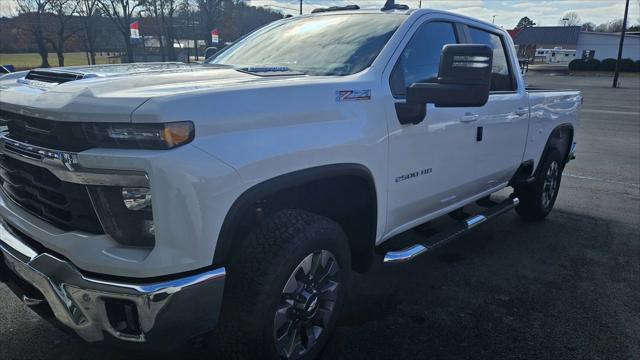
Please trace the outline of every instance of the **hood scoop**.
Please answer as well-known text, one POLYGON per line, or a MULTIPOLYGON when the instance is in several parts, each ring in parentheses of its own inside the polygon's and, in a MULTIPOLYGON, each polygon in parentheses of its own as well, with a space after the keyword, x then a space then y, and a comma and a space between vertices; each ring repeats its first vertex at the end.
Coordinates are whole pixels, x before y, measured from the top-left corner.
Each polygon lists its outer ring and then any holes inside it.
POLYGON ((87 74, 78 73, 74 72, 63 71, 47 70, 42 70, 32 70, 26 75, 25 79, 28 80, 47 83, 59 84, 71 81, 79 80, 85 78, 87 74))

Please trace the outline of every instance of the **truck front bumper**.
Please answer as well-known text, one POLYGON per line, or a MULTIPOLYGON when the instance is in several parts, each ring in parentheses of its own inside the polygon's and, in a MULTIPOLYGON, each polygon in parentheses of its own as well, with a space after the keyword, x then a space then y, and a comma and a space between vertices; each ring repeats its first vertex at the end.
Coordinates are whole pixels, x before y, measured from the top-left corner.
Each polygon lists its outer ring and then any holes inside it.
POLYGON ((114 338, 120 341, 158 345, 162 348, 170 348, 198 335, 213 329, 217 322, 221 307, 225 276, 225 268, 219 268, 168 281, 140 283, 105 280, 85 276, 72 264, 56 255, 38 251, 29 245, 30 241, 2 221, 0 225, 0 280, 7 283, 11 289, 25 304, 34 308, 49 310, 58 322, 72 330, 84 340, 94 342, 114 338))

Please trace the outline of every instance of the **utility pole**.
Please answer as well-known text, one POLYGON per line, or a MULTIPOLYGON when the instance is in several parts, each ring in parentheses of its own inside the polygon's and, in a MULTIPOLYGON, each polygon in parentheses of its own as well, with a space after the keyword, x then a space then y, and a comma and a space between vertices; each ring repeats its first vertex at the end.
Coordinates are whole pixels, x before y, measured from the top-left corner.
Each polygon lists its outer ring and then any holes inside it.
POLYGON ((418 8, 422 8, 422 0, 419 0, 419 3, 418 8))
POLYGON ((627 20, 628 16, 629 0, 626 0, 625 11, 623 21, 623 28, 621 32, 621 36, 620 38, 618 54, 617 58, 612 88, 618 88, 618 82, 620 67, 621 59, 622 57, 624 40, 626 32, 627 20))
POLYGON ((303 0, 300 0, 299 13, 301 16, 303 13, 303 0))
POLYGON ((138 12, 139 22, 138 27, 139 25, 139 31, 142 43, 142 48, 143 62, 147 62, 146 46, 145 42, 145 38, 142 32, 142 19, 143 21, 142 13, 146 11, 144 10, 139 10, 138 12))
POLYGON ((496 15, 493 15, 492 18, 492 24, 495 24, 495 21, 496 15))

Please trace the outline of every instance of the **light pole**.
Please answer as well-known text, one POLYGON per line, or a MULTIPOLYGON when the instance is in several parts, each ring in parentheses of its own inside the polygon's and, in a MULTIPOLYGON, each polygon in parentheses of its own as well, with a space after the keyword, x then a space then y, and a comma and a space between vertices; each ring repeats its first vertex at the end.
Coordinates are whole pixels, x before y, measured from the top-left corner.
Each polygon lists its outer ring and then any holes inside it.
POLYGON ((620 67, 621 60, 623 51, 623 47, 626 31, 627 20, 628 16, 629 0, 626 1, 624 16, 623 21, 623 26, 620 39, 617 59, 616 64, 614 77, 613 82, 613 88, 618 88, 618 82, 620 67))
POLYGON ((492 24, 495 24, 495 21, 496 15, 493 15, 492 18, 492 24))
POLYGON ((138 13, 139 20, 139 24, 138 25, 142 44, 142 48, 143 62, 147 62, 146 48, 145 43, 145 39, 142 30, 142 13, 146 11, 144 10, 139 10, 138 13))

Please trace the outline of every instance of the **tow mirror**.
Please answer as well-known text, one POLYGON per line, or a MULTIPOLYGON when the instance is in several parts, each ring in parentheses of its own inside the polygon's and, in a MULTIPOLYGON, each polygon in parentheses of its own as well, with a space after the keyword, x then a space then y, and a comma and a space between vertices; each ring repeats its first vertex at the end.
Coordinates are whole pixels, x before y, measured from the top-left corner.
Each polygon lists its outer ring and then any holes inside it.
POLYGON ((488 45, 463 44, 444 45, 441 55, 438 76, 436 82, 424 83, 418 82, 408 86, 406 99, 408 104, 421 104, 432 103, 437 107, 477 107, 485 105, 488 100, 491 81, 493 51, 488 45))
POLYGON ((216 47, 208 47, 205 51, 205 59, 207 59, 214 55, 214 54, 218 52, 218 48, 216 47))

